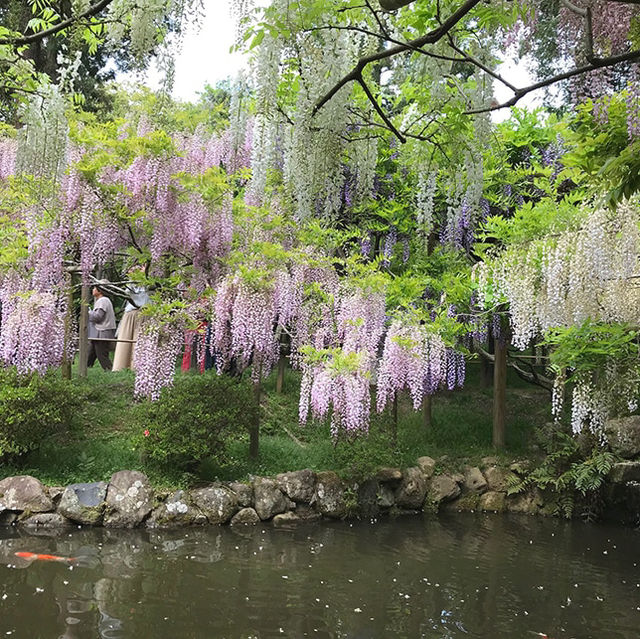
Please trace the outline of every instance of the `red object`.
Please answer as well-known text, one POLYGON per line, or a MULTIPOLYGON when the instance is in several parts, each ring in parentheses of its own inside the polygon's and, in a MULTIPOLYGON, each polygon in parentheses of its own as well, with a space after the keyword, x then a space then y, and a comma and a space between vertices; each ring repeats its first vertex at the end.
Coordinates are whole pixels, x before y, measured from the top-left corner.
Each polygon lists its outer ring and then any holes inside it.
MULTIPOLYGON (((206 348, 205 340, 206 336, 207 322, 202 320, 196 329, 192 329, 185 331, 185 338, 184 351, 181 368, 183 372, 189 371, 191 367, 191 363, 192 349, 195 341, 198 349, 206 348)), ((198 367, 199 373, 204 373, 205 367, 205 358, 202 357, 198 367)))
POLYGON ((71 562, 75 561, 75 558, 69 558, 58 556, 46 554, 40 554, 29 552, 15 552, 15 555, 18 557, 30 560, 54 561, 59 562, 71 562))

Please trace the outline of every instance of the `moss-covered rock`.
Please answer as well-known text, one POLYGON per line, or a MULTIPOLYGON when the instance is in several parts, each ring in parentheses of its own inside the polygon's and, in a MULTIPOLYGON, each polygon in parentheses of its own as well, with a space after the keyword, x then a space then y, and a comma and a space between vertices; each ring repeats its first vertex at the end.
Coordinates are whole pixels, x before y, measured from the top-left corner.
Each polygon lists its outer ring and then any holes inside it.
POLYGON ((92 483, 83 483, 73 484, 66 487, 63 493, 58 506, 58 512, 65 517, 77 523, 88 525, 99 525, 102 523, 106 501, 106 495, 108 486, 106 482, 96 482, 92 483))

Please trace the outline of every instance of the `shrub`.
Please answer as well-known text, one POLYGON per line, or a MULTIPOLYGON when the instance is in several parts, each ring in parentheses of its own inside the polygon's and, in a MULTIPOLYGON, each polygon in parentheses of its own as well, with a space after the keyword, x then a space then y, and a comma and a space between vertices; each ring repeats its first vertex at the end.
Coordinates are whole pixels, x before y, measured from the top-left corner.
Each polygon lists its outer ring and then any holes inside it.
POLYGON ((41 376, 37 374, 21 375, 13 369, 0 369, 0 458, 22 454, 38 447, 45 437, 59 432, 69 425, 74 409, 78 402, 74 387, 70 382, 61 378, 54 372, 41 376))
POLYGON ((223 375, 218 376, 212 371, 201 375, 187 374, 178 376, 174 386, 163 389, 159 399, 154 402, 146 401, 138 405, 135 419, 142 439, 142 449, 151 459, 170 464, 183 469, 191 469, 204 459, 212 457, 223 462, 225 439, 234 434, 244 434, 256 418, 256 409, 251 386, 247 381, 223 375))
POLYGON ((398 465, 398 457, 393 448, 392 440, 386 421, 383 417, 378 416, 372 420, 368 434, 341 438, 327 451, 330 456, 323 465, 338 469, 339 474, 345 479, 359 481, 371 477, 380 467, 398 465))

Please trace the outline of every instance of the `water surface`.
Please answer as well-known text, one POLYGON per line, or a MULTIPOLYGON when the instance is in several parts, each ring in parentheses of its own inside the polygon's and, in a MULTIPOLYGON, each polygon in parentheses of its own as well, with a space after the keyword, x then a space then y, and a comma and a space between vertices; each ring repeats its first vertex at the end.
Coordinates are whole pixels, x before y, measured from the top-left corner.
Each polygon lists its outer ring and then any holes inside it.
POLYGON ((640 534, 630 529, 524 517, 456 514, 430 518, 420 516, 364 522, 325 522, 283 530, 264 525, 253 528, 212 527, 174 531, 114 531, 95 529, 31 533, 14 528, 0 528, 0 635, 31 639, 80 638, 195 639, 291 637, 380 638, 400 637, 510 639, 560 638, 637 639, 640 635, 640 534), (20 559, 14 553, 26 551, 78 558, 71 564, 20 559))

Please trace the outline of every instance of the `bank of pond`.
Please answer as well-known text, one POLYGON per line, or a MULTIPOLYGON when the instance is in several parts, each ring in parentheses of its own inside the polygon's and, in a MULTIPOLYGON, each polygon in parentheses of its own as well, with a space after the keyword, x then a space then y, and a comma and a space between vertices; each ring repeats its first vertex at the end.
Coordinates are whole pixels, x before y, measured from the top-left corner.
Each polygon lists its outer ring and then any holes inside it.
MULTIPOLYGON (((148 478, 139 471, 125 470, 114 473, 108 482, 77 483, 66 486, 46 486, 29 474, 0 479, 0 525, 13 525, 29 528, 54 528, 78 525, 103 526, 107 528, 166 528, 196 525, 246 525, 272 521, 275 526, 325 518, 334 519, 375 518, 385 515, 404 515, 422 512, 433 513, 443 510, 552 515, 567 512, 559 501, 568 497, 554 491, 531 488, 514 491, 514 478, 525 477, 531 471, 528 461, 513 462, 507 469, 494 457, 485 457, 479 466, 465 466, 461 472, 442 472, 438 462, 429 456, 419 457, 415 466, 407 468, 381 468, 370 477, 361 481, 345 480, 333 471, 317 472, 308 469, 278 474, 274 477, 253 477, 247 482, 216 482, 193 488, 170 491, 155 491, 148 478)), ((604 518, 631 525, 640 523, 640 460, 615 462, 608 475, 606 484, 600 492, 599 514, 604 518)), ((571 512, 580 513, 580 494, 570 496, 579 507, 573 506, 571 512)))
MULTIPOLYGON (((146 476, 138 471, 119 471, 109 481, 46 487, 32 476, 9 477, 0 481, 0 630, 6 635, 50 638, 206 637, 476 637, 482 639, 532 636, 635 639, 640 621, 640 548, 634 527, 530 515, 550 515, 558 508, 554 498, 537 489, 508 495, 508 476, 527 472, 524 460, 505 467, 490 456, 458 473, 442 471, 439 461, 422 456, 413 468, 382 468, 363 482, 344 481, 334 472, 298 471, 173 491, 154 490, 146 476)), ((603 516, 636 525, 640 511, 640 461, 617 462, 607 478, 603 516)))

